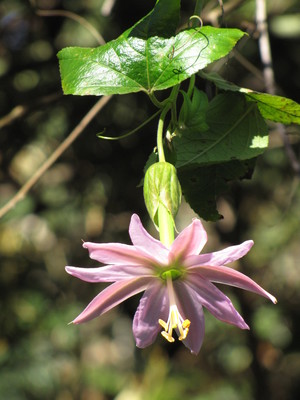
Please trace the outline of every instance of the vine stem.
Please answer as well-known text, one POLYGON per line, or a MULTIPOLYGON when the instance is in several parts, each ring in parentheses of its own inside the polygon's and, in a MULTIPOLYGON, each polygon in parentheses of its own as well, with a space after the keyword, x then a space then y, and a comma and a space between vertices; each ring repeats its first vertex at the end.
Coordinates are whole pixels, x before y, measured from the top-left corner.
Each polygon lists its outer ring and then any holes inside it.
POLYGON ((166 115, 171 107, 169 102, 163 109, 160 115, 157 132, 157 144, 158 156, 159 162, 164 162, 166 161, 165 158, 163 146, 163 134, 164 122, 166 115))
POLYGON ((47 159, 33 175, 20 189, 0 210, 0 218, 4 216, 8 212, 15 207, 17 203, 21 201, 42 176, 56 161, 75 140, 103 107, 108 103, 112 96, 105 96, 100 99, 88 112, 82 119, 79 123, 69 135, 57 148, 47 159))
MULTIPOLYGON (((159 230, 160 240, 165 246, 170 247, 174 239, 174 225, 172 217, 167 209, 163 203, 160 203, 158 207, 158 224, 159 230)), ((163 146, 163 134, 164 122, 166 115, 171 108, 172 102, 168 102, 166 106, 162 110, 159 120, 157 132, 157 144, 158 156, 159 162, 166 162, 165 157, 163 146)))

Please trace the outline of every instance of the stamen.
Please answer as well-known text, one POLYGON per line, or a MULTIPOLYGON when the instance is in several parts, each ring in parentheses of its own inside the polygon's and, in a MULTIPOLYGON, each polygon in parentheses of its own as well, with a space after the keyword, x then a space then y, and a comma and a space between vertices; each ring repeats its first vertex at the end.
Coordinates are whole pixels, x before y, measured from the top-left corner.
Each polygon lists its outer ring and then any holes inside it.
POLYGON ((162 336, 170 342, 174 342, 175 340, 172 335, 173 331, 173 329, 177 329, 179 333, 179 335, 178 339, 181 340, 187 339, 186 338, 189 331, 190 322, 188 319, 184 320, 183 319, 176 305, 172 304, 170 307, 169 312, 169 316, 167 322, 163 321, 164 320, 159 319, 159 323, 164 329, 165 330, 161 332, 162 336))
POLYGON ((172 335, 174 329, 176 329, 178 333, 178 339, 182 340, 186 339, 189 329, 191 322, 187 319, 184 320, 179 312, 178 308, 176 304, 176 298, 173 286, 172 279, 172 275, 170 271, 166 271, 166 279, 169 301, 170 306, 169 309, 169 314, 167 322, 166 322, 161 319, 158 320, 159 324, 163 327, 164 331, 161 332, 163 337, 170 342, 174 342, 175 340, 172 335))

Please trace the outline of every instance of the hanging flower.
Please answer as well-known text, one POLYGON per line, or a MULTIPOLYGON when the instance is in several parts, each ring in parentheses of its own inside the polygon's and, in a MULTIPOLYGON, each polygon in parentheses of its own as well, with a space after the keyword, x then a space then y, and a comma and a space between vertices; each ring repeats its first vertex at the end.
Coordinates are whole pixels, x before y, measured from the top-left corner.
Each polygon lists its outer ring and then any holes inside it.
POLYGON ((199 353, 204 337, 204 321, 203 306, 219 320, 244 329, 250 329, 228 298, 213 283, 219 283, 233 286, 253 292, 265 297, 276 303, 276 299, 247 276, 225 265, 242 257, 252 248, 253 241, 249 240, 237 246, 232 246, 216 252, 199 255, 207 240, 207 235, 199 219, 194 219, 191 224, 180 233, 169 248, 151 236, 144 228, 138 216, 134 214, 131 219, 129 233, 133 245, 114 243, 103 244, 84 242, 83 247, 88 249, 90 257, 106 265, 95 268, 81 268, 66 266, 66 272, 84 281, 91 282, 114 282, 95 297, 79 316, 72 321, 75 324, 86 322, 103 314, 130 297, 144 291, 133 320, 133 331, 137 347, 144 348, 153 343, 158 333, 163 328, 162 335, 170 342, 174 342, 173 329, 181 341, 195 354, 199 353))

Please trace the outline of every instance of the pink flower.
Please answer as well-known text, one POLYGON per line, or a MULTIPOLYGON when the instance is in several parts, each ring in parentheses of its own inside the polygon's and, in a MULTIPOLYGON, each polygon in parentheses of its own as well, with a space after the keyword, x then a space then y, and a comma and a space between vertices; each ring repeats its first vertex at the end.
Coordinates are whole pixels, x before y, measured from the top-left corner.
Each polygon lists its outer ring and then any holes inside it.
POLYGON ((177 236, 169 249, 146 232, 138 216, 134 214, 131 219, 129 232, 133 245, 114 243, 101 244, 88 242, 83 243, 83 247, 88 249, 91 258, 107 265, 96 268, 87 268, 65 267, 68 273, 84 281, 91 282, 114 282, 95 297, 79 316, 71 322, 78 324, 88 321, 103 314, 130 297, 140 292, 144 291, 133 320, 133 331, 137 347, 144 348, 153 343, 159 331, 163 328, 162 335, 170 342, 174 341, 173 330, 175 330, 179 339, 195 354, 199 353, 204 337, 204 307, 218 319, 243 329, 250 329, 228 298, 212 283, 215 282, 238 287, 261 295, 276 303, 276 299, 247 276, 225 265, 244 256, 252 247, 253 241, 249 240, 239 245, 230 247, 213 253, 199 255, 207 240, 207 235, 200 221, 196 219, 177 236))

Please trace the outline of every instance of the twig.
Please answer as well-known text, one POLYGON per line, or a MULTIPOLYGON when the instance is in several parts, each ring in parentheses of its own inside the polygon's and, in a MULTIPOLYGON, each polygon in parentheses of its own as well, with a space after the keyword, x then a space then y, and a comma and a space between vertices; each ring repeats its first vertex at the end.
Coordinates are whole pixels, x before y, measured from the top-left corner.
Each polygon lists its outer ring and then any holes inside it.
POLYGON ((42 16, 48 17, 57 16, 66 17, 73 20, 77 22, 86 28, 97 41, 100 45, 104 45, 106 43, 101 34, 97 31, 93 25, 89 23, 86 19, 70 11, 64 10, 41 10, 39 9, 35 11, 37 15, 42 16))
POLYGON ((13 122, 17 119, 21 118, 33 109, 37 108, 44 105, 48 104, 56 100, 63 95, 60 91, 59 93, 55 93, 39 98, 29 105, 18 105, 13 108, 9 113, 0 118, 0 130, 7 125, 11 124, 13 122))
POLYGON ((236 49, 233 49, 232 52, 237 62, 238 62, 246 69, 252 74, 259 80, 264 83, 264 78, 262 72, 245 57, 236 49))
MULTIPOLYGON (((259 33, 259 37, 258 41, 260 54, 263 65, 263 72, 266 89, 267 92, 271 94, 276 94, 276 87, 273 68, 272 63, 272 58, 269 35, 268 32, 267 13, 266 6, 266 0, 256 0, 256 17, 257 29, 259 33)), ((278 123, 276 125, 283 142, 285 150, 291 166, 297 176, 300 177, 300 164, 297 158, 286 133, 285 125, 278 123)))
POLYGON ((82 132, 91 121, 97 114, 107 103, 111 98, 113 96, 105 96, 100 99, 89 111, 83 118, 75 128, 69 135, 50 156, 40 167, 33 175, 20 189, 0 210, 0 218, 2 217, 15 206, 18 202, 22 200, 29 191, 37 182, 42 176, 55 162, 64 152, 75 140, 82 132))
POLYGON ((213 26, 217 26, 218 24, 218 20, 221 16, 222 19, 224 15, 229 13, 240 6, 244 1, 245 0, 232 0, 228 2, 224 3, 218 0, 219 6, 211 10, 209 8, 211 4, 209 3, 204 7, 202 12, 202 16, 205 21, 209 21, 213 26))
POLYGON ((263 73, 266 89, 269 94, 275 94, 276 91, 274 73, 272 63, 272 57, 270 45, 270 41, 268 31, 267 15, 266 4, 266 0, 256 0, 256 17, 257 29, 259 33, 259 39, 258 39, 260 55, 263 66, 263 73))

